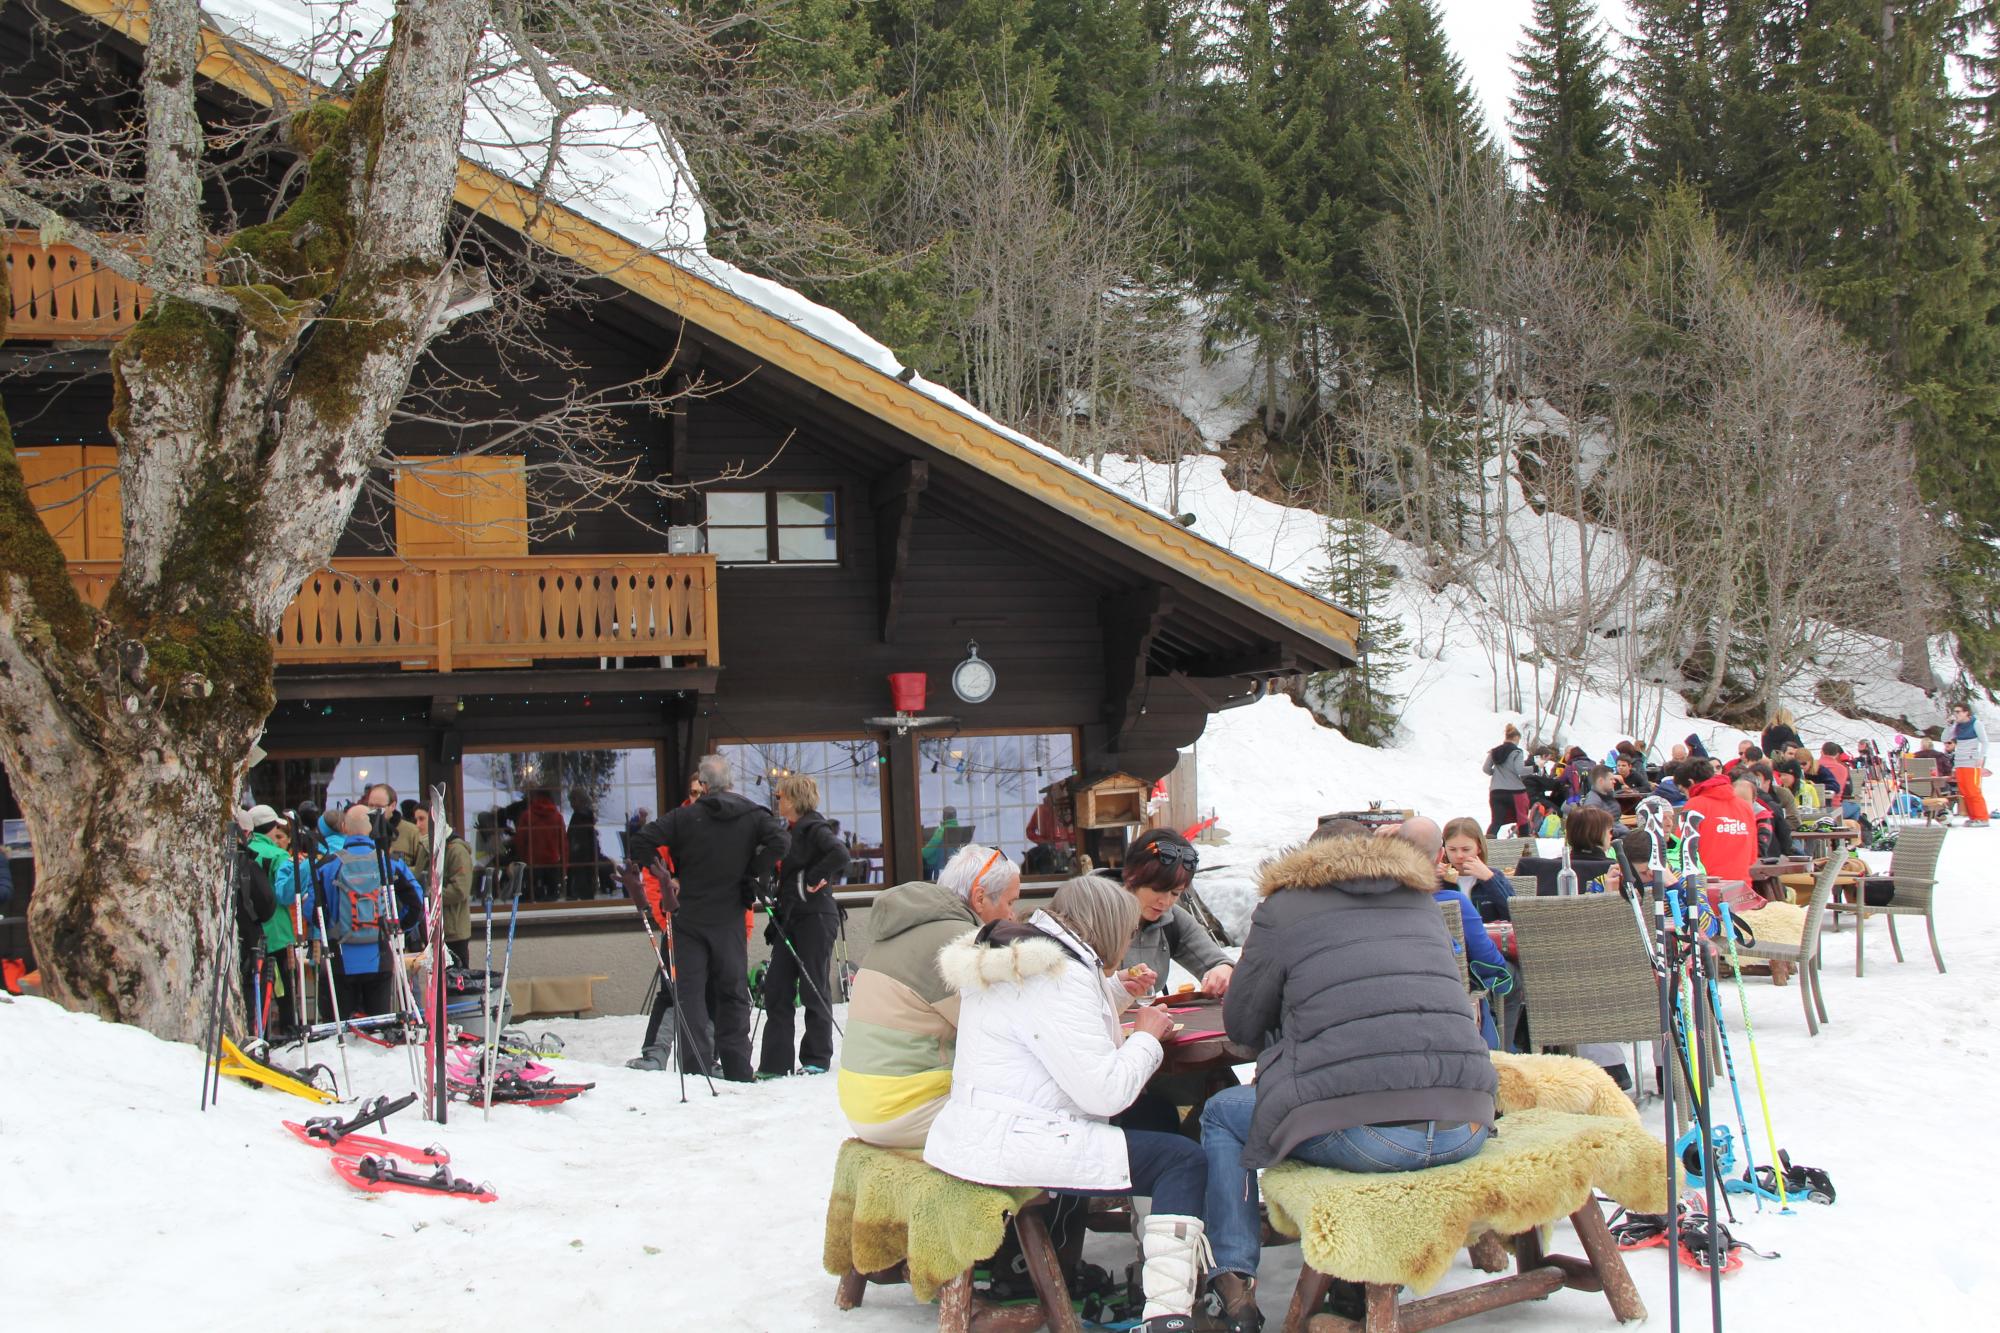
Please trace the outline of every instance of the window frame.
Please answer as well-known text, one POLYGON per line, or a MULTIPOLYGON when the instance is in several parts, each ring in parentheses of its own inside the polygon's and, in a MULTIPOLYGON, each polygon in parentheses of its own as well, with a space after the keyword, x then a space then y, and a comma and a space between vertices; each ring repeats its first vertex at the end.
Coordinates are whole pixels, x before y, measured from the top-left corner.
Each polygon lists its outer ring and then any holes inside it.
POLYGON ((844 535, 847 525, 844 489, 836 485, 776 485, 762 488, 711 487, 704 491, 702 526, 706 545, 720 568, 739 569, 781 568, 786 569, 831 569, 841 567, 845 563, 846 547, 844 535), (782 494, 808 494, 832 497, 833 551, 832 559, 786 559, 781 556, 781 532, 787 530, 808 530, 817 525, 783 524, 779 522, 778 497, 782 494), (742 523, 714 523, 708 503, 716 495, 742 496, 757 495, 764 499, 764 521, 763 528, 766 557, 761 560, 732 559, 715 553, 712 532, 719 527, 726 531, 756 531, 751 525, 742 523))
MULTIPOLYGON (((1018 736, 1069 735, 1071 743, 1071 773, 1058 775, 1052 771, 1048 777, 1051 782, 1082 775, 1083 727, 1074 725, 1049 725, 1036 727, 1009 726, 969 727, 938 733, 922 733, 916 750, 918 757, 918 772, 912 775, 918 808, 913 813, 920 833, 924 827, 923 790, 924 764, 921 741, 935 739, 947 742, 963 739, 1018 736)), ((1024 892, 1031 886, 1060 884, 1072 876, 1064 874, 1022 876, 1024 892)), ((1081 850, 1080 830, 1077 849, 1081 850)))

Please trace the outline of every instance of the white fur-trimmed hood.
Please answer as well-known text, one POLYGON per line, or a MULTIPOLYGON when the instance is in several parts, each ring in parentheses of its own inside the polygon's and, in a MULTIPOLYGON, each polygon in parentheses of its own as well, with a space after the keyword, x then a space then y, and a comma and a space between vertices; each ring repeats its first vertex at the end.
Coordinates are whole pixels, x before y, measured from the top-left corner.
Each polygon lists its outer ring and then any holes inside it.
POLYGON ((938 973, 952 990, 962 993, 983 990, 1002 984, 1018 984, 1039 975, 1058 975, 1067 967, 1078 965, 1075 957, 1059 942, 1039 929, 1021 923, 1003 922, 962 935, 940 950, 937 960, 938 973), (978 937, 984 932, 991 937, 983 943, 978 937))

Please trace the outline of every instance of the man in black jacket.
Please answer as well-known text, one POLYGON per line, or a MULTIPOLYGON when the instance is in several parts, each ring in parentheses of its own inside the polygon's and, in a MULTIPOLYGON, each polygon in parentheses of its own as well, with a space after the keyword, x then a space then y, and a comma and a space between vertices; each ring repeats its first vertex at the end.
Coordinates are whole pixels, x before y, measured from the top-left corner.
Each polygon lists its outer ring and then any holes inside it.
POLYGON ((720 1062, 722 1078, 742 1082, 752 1081, 747 946, 743 914, 759 899, 769 897, 774 873, 791 842, 782 822, 765 808, 730 790, 732 779, 728 760, 716 754, 701 759, 698 772, 706 794, 642 827, 631 839, 632 860, 651 869, 664 886, 668 873, 679 882, 678 904, 672 913, 676 985, 687 1039, 677 1051, 683 1068, 694 1073, 720 1062))

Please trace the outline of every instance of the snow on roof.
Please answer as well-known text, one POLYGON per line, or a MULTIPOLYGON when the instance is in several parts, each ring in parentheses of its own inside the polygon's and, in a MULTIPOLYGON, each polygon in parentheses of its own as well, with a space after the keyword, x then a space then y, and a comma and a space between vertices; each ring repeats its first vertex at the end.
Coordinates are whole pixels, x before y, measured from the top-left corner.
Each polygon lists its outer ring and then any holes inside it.
MULTIPOLYGON (((995 434, 1051 460, 1119 500, 1172 520, 1176 516, 1103 478, 1063 453, 993 419, 948 388, 908 372, 892 351, 846 317, 783 285, 716 258, 706 248, 706 221, 694 180, 675 146, 650 119, 574 69, 555 65, 551 73, 578 98, 602 97, 565 121, 549 175, 552 201, 733 295, 995 434)), ((335 86, 374 67, 388 47, 394 0, 201 0, 216 29, 322 85, 335 86)), ((467 159, 530 188, 540 180, 552 149, 554 111, 503 37, 488 32, 469 97, 461 152, 467 159)), ((1326 597, 1257 556, 1200 531, 1189 536, 1237 557, 1329 606, 1326 597)))

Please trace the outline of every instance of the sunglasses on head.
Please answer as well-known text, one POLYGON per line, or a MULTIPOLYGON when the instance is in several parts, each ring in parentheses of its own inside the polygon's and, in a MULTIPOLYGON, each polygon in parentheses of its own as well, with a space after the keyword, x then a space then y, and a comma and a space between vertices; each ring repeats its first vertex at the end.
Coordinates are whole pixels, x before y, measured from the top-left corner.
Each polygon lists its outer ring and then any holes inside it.
POLYGON ((1141 847, 1141 854, 1149 853, 1167 866, 1185 868, 1191 872, 1199 867, 1199 855, 1194 846, 1175 841, 1156 840, 1141 847))

